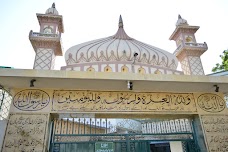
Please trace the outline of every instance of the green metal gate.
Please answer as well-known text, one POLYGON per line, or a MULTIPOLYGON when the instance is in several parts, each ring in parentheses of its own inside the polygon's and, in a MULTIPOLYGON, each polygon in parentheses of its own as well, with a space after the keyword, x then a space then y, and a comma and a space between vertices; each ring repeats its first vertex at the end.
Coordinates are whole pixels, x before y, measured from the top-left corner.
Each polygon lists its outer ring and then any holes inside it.
POLYGON ((87 123, 86 119, 79 120, 78 122, 75 122, 73 118, 72 120, 66 119, 57 120, 53 121, 52 134, 50 145, 50 151, 53 152, 151 152, 151 143, 155 142, 160 143, 158 142, 182 141, 183 148, 185 152, 199 152, 194 136, 194 132, 186 132, 164 133, 148 133, 136 132, 124 133, 110 132, 107 119, 101 125, 101 120, 98 124, 95 120, 95 123, 91 123, 91 118, 89 123, 87 123), (105 144, 108 143, 113 145, 113 149, 105 149, 97 150, 96 143, 101 143, 105 144))
MULTIPOLYGON (((113 138, 119 137, 121 136, 117 136, 113 135, 109 140, 99 140, 95 141, 79 142, 69 142, 71 141, 65 142, 54 142, 52 151, 55 152, 70 152, 74 151, 83 152, 95 152, 95 144, 98 142, 104 142, 102 143, 111 142, 109 141, 113 138)), ((149 143, 146 141, 131 141, 127 139, 124 139, 129 135, 121 135, 122 140, 118 140, 118 141, 115 140, 111 141, 113 144, 113 151, 106 151, 109 152, 143 152, 150 152, 150 150, 149 143)), ((96 136, 96 135, 90 136, 92 135, 87 135, 93 138, 96 136)), ((97 136, 101 137, 101 135, 97 135, 97 136)))

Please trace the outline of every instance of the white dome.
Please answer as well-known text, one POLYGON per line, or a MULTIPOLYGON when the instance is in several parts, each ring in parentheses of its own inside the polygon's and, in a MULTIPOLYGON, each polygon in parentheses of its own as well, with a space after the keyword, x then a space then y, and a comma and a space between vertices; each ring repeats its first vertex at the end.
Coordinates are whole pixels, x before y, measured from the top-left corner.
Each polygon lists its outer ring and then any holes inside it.
POLYGON ((55 3, 53 3, 51 8, 50 8, 46 10, 45 14, 49 14, 58 15, 59 14, 56 8, 55 7, 55 3))
POLYGON ((116 64, 127 64, 125 63, 133 64, 131 63, 137 64, 141 66, 152 66, 158 69, 160 67, 168 69, 176 70, 178 63, 177 58, 172 54, 166 51, 145 43, 139 41, 135 39, 130 37, 125 33, 121 16, 120 15, 119 28, 115 35, 87 42, 74 46, 67 50, 65 54, 65 60, 68 67, 73 67, 79 64, 84 64, 91 65, 99 63, 116 64), (137 56, 133 57, 135 56, 137 52, 137 56))

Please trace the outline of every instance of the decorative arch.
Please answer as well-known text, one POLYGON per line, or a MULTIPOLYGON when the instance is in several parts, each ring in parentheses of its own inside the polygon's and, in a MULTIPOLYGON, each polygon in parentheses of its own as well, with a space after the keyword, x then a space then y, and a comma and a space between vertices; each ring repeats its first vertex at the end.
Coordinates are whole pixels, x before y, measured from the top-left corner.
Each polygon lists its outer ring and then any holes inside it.
POLYGON ((146 72, 144 68, 140 67, 138 70, 138 73, 143 74, 147 73, 146 72))
POLYGON ((45 34, 52 34, 53 32, 53 31, 52 27, 48 26, 44 28, 43 31, 45 34))
POLYGON ((157 69, 154 73, 155 74, 162 74, 162 72, 161 71, 157 69))
POLYGON ((125 65, 121 67, 121 72, 129 72, 129 68, 125 65))
POLYGON ((108 65, 104 68, 104 72, 112 72, 112 68, 108 65))
POLYGON ((187 36, 185 40, 187 41, 185 42, 190 42, 188 43, 193 42, 193 38, 191 36, 187 36))
POLYGON ((89 67, 89 69, 88 67, 86 71, 90 72, 94 72, 96 70, 92 67, 89 67))

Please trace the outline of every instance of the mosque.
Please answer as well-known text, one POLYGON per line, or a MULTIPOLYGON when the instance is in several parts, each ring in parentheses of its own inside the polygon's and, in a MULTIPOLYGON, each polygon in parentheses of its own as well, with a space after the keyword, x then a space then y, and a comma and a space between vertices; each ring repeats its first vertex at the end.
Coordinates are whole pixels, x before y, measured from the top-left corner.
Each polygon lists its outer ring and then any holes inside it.
POLYGON ((119 17, 118 28, 114 35, 94 40, 73 46, 64 53, 66 65, 62 66, 60 70, 54 70, 56 56, 63 56, 63 45, 61 41, 61 35, 64 31, 63 18, 59 13, 54 4, 46 10, 45 14, 36 14, 40 27, 40 32, 29 31, 29 39, 36 54, 33 69, 16 69, 4 68, 0 69, 0 126, 1 130, 0 137, 0 144, 2 152, 67 152, 71 151, 84 152, 224 152, 228 151, 228 110, 224 98, 224 94, 228 93, 228 77, 218 76, 205 76, 200 56, 209 48, 206 43, 197 43, 195 35, 200 26, 192 26, 179 15, 175 28, 169 39, 175 41, 177 48, 171 53, 157 47, 142 42, 128 35, 125 31, 122 16, 119 17), (176 70, 179 62, 182 70, 176 70))

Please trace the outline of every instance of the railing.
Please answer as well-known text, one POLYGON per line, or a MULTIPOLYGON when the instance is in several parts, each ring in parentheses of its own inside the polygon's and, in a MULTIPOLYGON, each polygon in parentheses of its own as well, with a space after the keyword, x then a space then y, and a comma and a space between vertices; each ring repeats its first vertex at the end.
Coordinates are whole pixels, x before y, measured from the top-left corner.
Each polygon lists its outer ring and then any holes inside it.
POLYGON ((76 134, 55 134, 53 139, 54 143, 75 143, 86 142, 109 141, 124 141, 126 140, 126 136, 128 136, 130 140, 137 141, 180 141, 193 140, 193 134, 188 132, 182 132, 180 133, 162 133, 156 134, 152 133, 148 134, 139 134, 135 133, 133 134, 80 134, 82 135, 76 134))
POLYGON ((124 133, 119 131, 121 130, 125 130, 129 133, 152 133, 156 134, 167 133, 174 133, 187 132, 192 133, 192 129, 191 120, 189 119, 175 119, 160 121, 154 121, 152 120, 146 121, 138 119, 137 120, 129 119, 109 119, 105 118, 101 119, 91 118, 65 118, 61 119, 56 119, 54 122, 54 126, 55 134, 88 134, 99 134, 120 133, 124 133))
POLYGON ((29 37, 44 37, 48 38, 46 37, 53 38, 60 38, 60 34, 53 34, 41 33, 30 31, 29 37))
POLYGON ((187 132, 192 133, 192 127, 189 119, 177 119, 173 120, 170 120, 154 122, 147 122, 142 124, 142 133, 153 133, 157 134, 162 133, 176 133, 187 132))
POLYGON ((174 52, 174 54, 175 54, 181 49, 185 46, 189 47, 198 48, 207 48, 207 44, 205 42, 203 43, 192 43, 184 42, 186 43, 182 42, 177 48, 174 52))
POLYGON ((189 46, 198 47, 206 47, 208 45, 205 43, 185 43, 185 46, 189 46))
POLYGON ((115 147, 115 151, 122 152, 130 152, 149 151, 150 148, 146 150, 141 148, 150 147, 150 142, 161 142, 180 141, 185 143, 189 148, 189 144, 192 149, 195 149, 196 145, 194 130, 190 119, 186 119, 162 120, 155 121, 156 127, 160 128, 163 131, 153 131, 152 132, 154 120, 149 120, 137 119, 130 121, 126 119, 125 123, 122 123, 124 119, 118 119, 121 121, 115 121, 114 117, 110 119, 108 118, 64 118, 62 119, 55 119, 52 123, 52 131, 50 145, 50 152, 83 151, 81 150, 94 152, 97 143, 112 143, 115 147), (141 124, 142 130, 139 132, 134 132, 135 130, 134 128, 132 132, 128 131, 128 133, 122 130, 129 130, 125 128, 130 126, 125 124, 129 122, 132 125, 139 123, 141 124), (169 127, 171 131, 164 131, 163 129, 167 130, 169 127), (174 125, 175 130, 172 130, 174 125), (120 127, 123 129, 118 129, 120 127))

